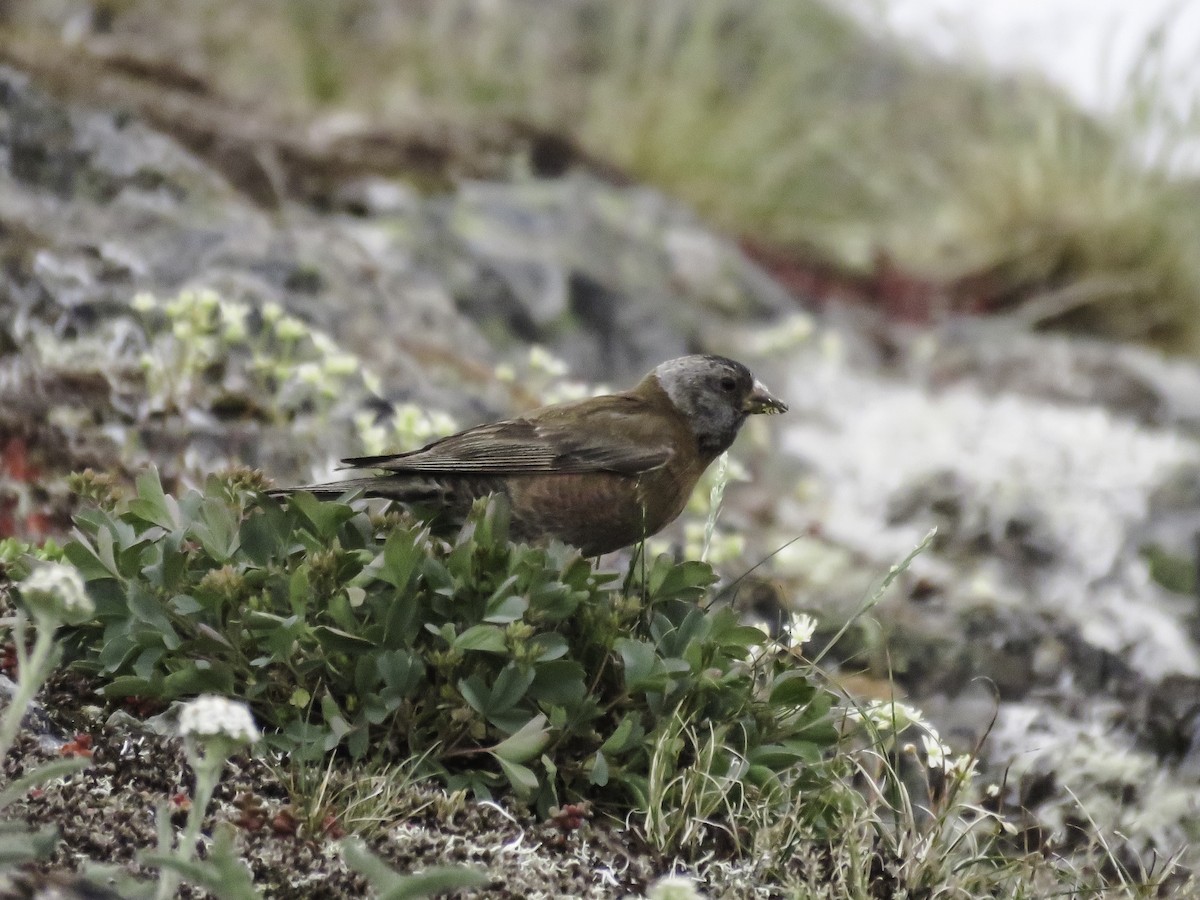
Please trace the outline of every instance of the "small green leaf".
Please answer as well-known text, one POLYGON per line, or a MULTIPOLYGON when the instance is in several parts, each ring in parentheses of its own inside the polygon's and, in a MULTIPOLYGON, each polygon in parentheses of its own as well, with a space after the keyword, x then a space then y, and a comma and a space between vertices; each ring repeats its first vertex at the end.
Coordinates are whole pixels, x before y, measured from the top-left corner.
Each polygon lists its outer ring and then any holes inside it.
POLYGON ((661 682, 660 676, 663 669, 654 645, 641 641, 624 638, 619 638, 613 645, 622 659, 626 688, 632 691, 641 689, 661 682))
POLYGON ((389 690, 401 696, 408 696, 415 690, 425 677, 425 667, 419 658, 404 650, 394 650, 379 653, 375 658, 375 665, 384 683, 389 690))
POLYGON ((524 697, 535 677, 534 671, 524 671, 510 662, 498 675, 492 687, 488 704, 487 715, 493 716, 506 712, 511 709, 524 697))
POLYGON ((540 702, 558 704, 578 704, 586 694, 585 671, 579 662, 561 659, 537 664, 534 668, 534 679, 529 689, 530 696, 540 702))
POLYGON ((459 680, 457 687, 460 693, 471 708, 482 715, 486 715, 490 692, 478 674, 474 674, 467 678, 459 680))
POLYGON ((426 537, 426 530, 413 531, 397 527, 390 533, 385 543, 383 553, 383 565, 375 572, 375 577, 391 585, 401 592, 407 591, 412 580, 418 569, 426 537))
POLYGON ((536 791, 539 783, 536 775, 532 770, 525 766, 496 755, 495 757, 509 782, 518 796, 524 797, 536 791))
POLYGON ((165 676, 162 681, 163 696, 174 697, 205 693, 214 693, 231 695, 236 693, 234 673, 227 665, 214 663, 204 666, 198 665, 186 668, 165 676))
POLYGON ((103 579, 118 577, 115 567, 111 567, 101 559, 98 547, 80 532, 76 531, 74 540, 64 548, 64 555, 79 571, 85 581, 95 581, 103 579))
POLYGON ((498 602, 489 601, 484 618, 485 622, 504 624, 520 620, 524 615, 529 605, 527 598, 519 595, 512 595, 498 602))
POLYGON ((264 567, 270 564, 276 557, 281 555, 285 547, 285 538, 288 528, 286 514, 274 500, 264 499, 261 506, 250 514, 241 524, 239 534, 239 546, 243 554, 256 565, 264 567))
POLYGON ((311 628, 311 634, 319 640, 323 649, 327 651, 353 654, 369 652, 375 648, 375 644, 366 639, 343 630, 329 626, 319 625, 311 628))
POLYGON ((770 693, 770 702, 772 706, 801 706, 813 699, 817 689, 801 671, 786 671, 776 678, 770 693))
POLYGON ((289 580, 289 599, 293 609, 297 614, 301 614, 308 606, 311 595, 310 584, 307 565, 300 565, 292 574, 289 580))
POLYGON ((790 740, 772 744, 766 744, 755 747, 748 756, 748 760, 751 764, 765 766, 776 772, 784 771, 796 765, 805 764, 815 765, 821 761, 821 751, 818 745, 809 741, 790 740))
POLYGON ((119 676, 112 679, 100 689, 104 696, 109 698, 134 697, 157 697, 162 695, 161 684, 161 679, 150 679, 133 676, 119 676))
POLYGON ((534 636, 529 643, 530 648, 539 651, 536 660, 538 664, 560 659, 569 653, 570 645, 565 637, 555 632, 547 632, 534 636))
POLYGON ((626 716, 610 736, 601 746, 601 751, 612 754, 620 753, 635 743, 639 742, 644 735, 644 730, 635 721, 633 716, 626 716))
POLYGON ((126 596, 129 609, 137 621, 143 622, 161 633, 164 637, 173 640, 177 646, 178 638, 176 634, 170 617, 163 604, 146 589, 142 584, 135 582, 129 585, 126 596))
POLYGON ((192 522, 190 529, 191 534, 197 538, 208 555, 217 562, 223 564, 229 561, 237 551, 239 544, 239 533, 238 520, 234 512, 223 502, 217 498, 205 497, 201 507, 201 520, 192 522))
POLYGON ((607 786, 609 778, 609 769, 607 761, 603 753, 598 751, 594 756, 592 762, 589 775, 589 783, 601 787, 607 786))
POLYGON ((494 653, 506 653, 506 645, 503 630, 494 625, 484 624, 479 624, 469 628, 453 640, 452 644, 457 649, 467 651, 480 651, 494 653))
POLYGON ((121 574, 115 558, 115 543, 113 531, 108 528, 103 528, 96 533, 96 553, 97 557, 104 567, 113 577, 121 578, 121 574))
POLYGON ((144 521, 161 527, 169 532, 180 528, 180 511, 173 498, 169 498, 164 494, 157 468, 151 465, 137 476, 136 481, 137 496, 129 502, 129 512, 144 521))
POLYGON ((546 726, 546 716, 539 714, 530 720, 517 731, 493 748, 492 752, 500 759, 516 763, 523 762, 534 757, 542 751, 549 741, 550 734, 546 726))
POLYGON ((341 525, 353 518, 356 512, 349 504, 338 501, 322 501, 306 491, 290 495, 289 501, 313 526, 317 535, 324 540, 332 539, 341 525))
POLYGON ((207 608, 192 596, 184 594, 174 596, 169 600, 167 605, 170 610, 176 614, 182 616, 193 616, 207 608))

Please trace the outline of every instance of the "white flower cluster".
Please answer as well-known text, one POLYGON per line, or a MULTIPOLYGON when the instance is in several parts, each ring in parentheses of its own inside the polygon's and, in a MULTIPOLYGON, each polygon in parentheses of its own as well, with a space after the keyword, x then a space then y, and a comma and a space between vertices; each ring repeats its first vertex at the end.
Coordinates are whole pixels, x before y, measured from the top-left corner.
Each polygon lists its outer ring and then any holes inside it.
POLYGON ((866 723, 873 729, 883 734, 898 734, 912 726, 918 726, 928 731, 933 729, 924 722, 921 711, 903 702, 891 700, 877 700, 847 708, 845 714, 847 721, 854 723, 866 723))
POLYGON ((700 892, 694 880, 690 877, 678 875, 672 875, 659 878, 648 887, 646 894, 646 900, 705 900, 704 894, 700 892))
POLYGON ((569 368, 567 363, 540 345, 535 345, 530 348, 524 364, 501 363, 496 366, 493 373, 496 380, 509 385, 520 384, 522 391, 532 393, 542 405, 577 400, 612 392, 606 384, 596 384, 568 378, 569 368))
POLYGON ((402 404, 394 408, 390 430, 377 422, 375 413, 361 412, 354 417, 355 426, 366 455, 378 455, 388 452, 398 452, 416 449, 433 440, 456 431, 457 425, 454 419, 445 412, 437 410, 426 410, 414 404, 402 404))
POLYGON ((922 737, 922 742, 926 755, 926 764, 930 770, 939 770, 948 777, 956 779, 960 778, 968 780, 975 776, 977 760, 972 754, 961 754, 953 757, 949 754, 950 749, 931 726, 925 726, 930 733, 922 737))
MULTIPOLYGON (((969 780, 976 775, 976 758, 968 753, 951 757, 951 748, 943 742, 936 728, 924 721, 922 713, 914 707, 894 700, 874 701, 849 708, 845 712, 846 720, 853 723, 864 723, 882 737, 900 735, 905 729, 916 726, 924 733, 921 738, 928 769, 940 771, 949 778, 969 780)), ((904 747, 905 752, 916 752, 915 746, 910 744, 904 747)))
POLYGON ((560 358, 555 356, 542 345, 534 345, 529 349, 528 362, 530 371, 558 378, 564 376, 569 370, 567 363, 560 358))
POLYGON ((240 743, 250 744, 258 740, 260 733, 246 704, 216 695, 202 695, 185 704, 180 711, 178 728, 180 736, 202 739, 209 737, 221 737, 240 743))
POLYGON ((91 618, 94 613, 94 604, 77 569, 72 565, 60 563, 47 563, 38 567, 20 583, 20 593, 30 610, 35 616, 66 624, 79 624, 91 618))
POLYGON ((369 393, 380 393, 380 379, 364 368, 359 357, 342 349, 331 337, 285 311, 278 302, 266 302, 261 308, 261 327, 250 330, 250 305, 227 300, 211 289, 185 290, 172 300, 162 301, 147 293, 138 293, 131 301, 132 308, 146 317, 145 325, 149 346, 140 358, 153 406, 158 409, 185 409, 196 402, 195 394, 208 382, 208 371, 216 359, 229 358, 231 375, 236 382, 238 365, 245 368, 243 374, 251 379, 258 396, 272 398, 274 406, 282 410, 313 409, 319 414, 348 395, 348 388, 361 384, 369 393))

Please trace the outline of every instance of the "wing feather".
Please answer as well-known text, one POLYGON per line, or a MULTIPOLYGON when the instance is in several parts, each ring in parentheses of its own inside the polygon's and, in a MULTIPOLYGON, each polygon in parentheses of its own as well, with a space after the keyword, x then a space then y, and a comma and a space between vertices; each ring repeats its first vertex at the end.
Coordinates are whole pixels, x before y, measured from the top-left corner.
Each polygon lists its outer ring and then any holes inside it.
POLYGON ((664 434, 656 434, 650 446, 644 440, 632 439, 626 424, 635 398, 625 397, 601 398, 625 401, 618 403, 598 403, 596 399, 551 408, 532 418, 518 418, 468 429, 408 453, 352 458, 341 461, 348 467, 381 469, 395 473, 458 474, 521 474, 607 472, 634 474, 659 468, 673 455, 664 434))

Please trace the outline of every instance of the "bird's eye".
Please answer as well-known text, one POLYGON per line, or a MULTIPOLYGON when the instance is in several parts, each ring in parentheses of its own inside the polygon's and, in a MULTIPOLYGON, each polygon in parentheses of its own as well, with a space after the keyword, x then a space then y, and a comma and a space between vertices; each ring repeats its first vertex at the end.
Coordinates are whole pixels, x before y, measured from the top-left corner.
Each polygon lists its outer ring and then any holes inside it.
POLYGON ((720 384, 721 389, 726 392, 732 392, 736 387, 736 380, 728 376, 721 379, 720 384))

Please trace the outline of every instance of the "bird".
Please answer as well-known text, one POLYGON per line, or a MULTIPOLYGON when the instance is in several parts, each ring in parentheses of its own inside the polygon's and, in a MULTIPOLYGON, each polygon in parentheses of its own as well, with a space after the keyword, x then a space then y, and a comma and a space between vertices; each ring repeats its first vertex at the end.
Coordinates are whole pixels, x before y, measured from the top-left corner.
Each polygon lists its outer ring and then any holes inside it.
POLYGON ((383 498, 445 514, 453 524, 461 523, 478 498, 501 494, 509 504, 511 540, 534 543, 551 537, 576 547, 586 556, 597 556, 638 543, 661 530, 681 513, 704 470, 731 446, 749 415, 782 413, 788 410, 742 363, 722 356, 695 354, 672 359, 658 365, 631 390, 541 407, 510 419, 476 426, 434 441, 415 451, 343 459, 344 468, 380 470, 376 474, 276 490, 276 496, 305 491, 325 499, 361 489, 367 497, 383 498))

